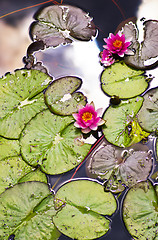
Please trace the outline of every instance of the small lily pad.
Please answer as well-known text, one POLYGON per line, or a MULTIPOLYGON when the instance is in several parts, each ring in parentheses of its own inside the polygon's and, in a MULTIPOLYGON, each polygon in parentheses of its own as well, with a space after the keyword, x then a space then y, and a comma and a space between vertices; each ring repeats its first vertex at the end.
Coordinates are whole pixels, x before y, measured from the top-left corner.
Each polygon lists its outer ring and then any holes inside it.
POLYGON ((52 114, 49 110, 45 110, 45 111, 38 114, 27 124, 20 138, 21 150, 22 155, 25 161, 29 163, 30 165, 35 166, 39 165, 42 171, 48 174, 60 174, 66 172, 70 170, 76 166, 85 158, 89 151, 91 146, 90 144, 86 144, 81 140, 82 136, 80 130, 74 127, 74 120, 72 116, 61 116, 52 114))
POLYGON ((82 80, 80 78, 68 76, 56 80, 51 83, 48 87, 44 94, 46 103, 50 110, 56 114, 63 115, 70 115, 73 113, 78 111, 78 105, 83 105, 83 107, 86 103, 86 97, 80 92, 75 92, 81 85, 82 84, 82 80))
POLYGON ((84 239, 94 239, 99 237, 107 233, 110 227, 110 221, 106 218, 101 215, 109 215, 113 214, 116 210, 117 206, 116 200, 110 192, 104 192, 103 186, 97 182, 86 180, 76 180, 63 185, 57 192, 54 199, 55 203, 55 207, 59 209, 58 213, 53 217, 53 221, 59 231, 73 239, 83 240, 84 239), (60 207, 58 206, 60 201, 60 207))
POLYGON ((18 70, 13 74, 8 74, 2 78, 0 82, 0 124, 1 126, 0 131, 0 135, 9 138, 18 139, 22 130, 27 122, 39 112, 46 108, 46 105, 45 105, 42 91, 47 87, 49 83, 52 79, 48 75, 41 72, 37 70, 18 70))
POLYGON ((149 181, 145 182, 139 183, 132 188, 128 191, 124 201, 123 204, 123 219, 127 229, 131 235, 133 239, 143 240, 152 239, 158 239, 158 197, 157 184, 155 188, 149 181))
POLYGON ((148 136, 149 134, 141 129, 137 120, 136 115, 138 112, 141 106, 143 101, 143 97, 136 97, 125 101, 121 101, 120 105, 114 106, 110 106, 105 112, 103 118, 105 120, 105 124, 102 128, 106 139, 111 143, 117 146, 122 147, 127 147, 142 140, 144 138, 148 136))
POLYGON ((10 235, 14 235, 17 240, 25 239, 26 240, 30 240, 31 235, 31 239, 40 240, 38 239, 56 240, 59 238, 60 234, 54 225, 52 221, 52 216, 56 214, 56 210, 54 208, 53 197, 49 192, 47 184, 38 182, 29 182, 25 183, 21 183, 16 185, 12 188, 7 189, 5 192, 0 195, 0 239, 5 239, 7 240, 10 235))
POLYGON ((101 77, 101 84, 103 91, 107 94, 111 96, 115 95, 118 96, 123 99, 124 98, 131 98, 139 95, 145 91, 147 89, 148 85, 148 78, 143 75, 144 71, 134 69, 128 66, 122 61, 121 62, 117 62, 104 70, 101 77))
POLYGON ((96 29, 91 17, 85 12, 79 8, 73 6, 65 5, 56 5, 52 6, 49 6, 43 9, 42 10, 38 15, 36 19, 38 20, 32 25, 31 35, 34 40, 43 41, 46 47, 55 47, 61 44, 65 44, 70 43, 75 39, 81 40, 88 41, 92 39, 92 37, 96 36, 96 29))
POLYGON ((0 137, 0 162, 2 158, 3 159, 6 159, 4 158, 15 156, 20 155, 20 149, 19 140, 12 140, 6 139, 2 137, 0 137))
POLYGON ((156 131, 158 133, 158 97, 158 87, 153 89, 152 89, 147 92, 143 97, 144 97, 144 101, 142 107, 139 112, 138 115, 138 119, 139 123, 144 130, 145 128, 145 131, 152 132, 156 131))

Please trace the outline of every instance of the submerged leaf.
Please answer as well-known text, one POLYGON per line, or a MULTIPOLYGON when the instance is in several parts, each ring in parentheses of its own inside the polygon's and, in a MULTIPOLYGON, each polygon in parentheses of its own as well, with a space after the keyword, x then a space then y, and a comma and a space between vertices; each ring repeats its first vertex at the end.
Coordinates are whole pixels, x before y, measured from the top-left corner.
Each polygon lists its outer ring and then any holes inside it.
POLYGON ((10 235, 14 234, 16 239, 19 240, 23 239, 28 240, 32 239, 37 240, 47 239, 48 240, 56 240, 59 238, 60 234, 54 225, 52 221, 52 216, 56 214, 56 210, 54 208, 53 198, 48 189, 48 187, 46 184, 38 182, 28 182, 26 183, 21 183, 16 185, 12 188, 9 189, 0 195, 0 239, 4 239, 7 240, 10 235))
POLYGON ((90 144, 85 144, 81 140, 82 136, 79 130, 74 127, 74 120, 72 116, 61 116, 52 114, 49 110, 45 110, 45 111, 38 114, 27 124, 20 138, 21 150, 22 155, 26 162, 33 166, 40 166, 41 170, 49 174, 60 174, 66 172, 70 170, 76 166, 85 158, 89 151, 91 146, 90 144))
POLYGON ((144 101, 142 106, 138 114, 138 118, 139 124, 140 124, 142 128, 149 132, 151 132, 156 131, 158 134, 158 86, 157 88, 151 89, 142 97, 144 97, 144 101))
POLYGON ((157 186, 155 187, 148 181, 149 182, 145 182, 139 183, 132 188, 128 191, 124 201, 123 204, 123 219, 127 229, 131 235, 134 239, 142 240, 153 239, 158 239, 158 197, 157 186))
POLYGON ((67 5, 52 5, 54 6, 49 6, 45 8, 41 11, 37 17, 37 21, 33 24, 31 32, 32 36, 34 40, 43 41, 46 47, 51 47, 51 46, 55 47, 61 44, 65 44, 73 42, 73 38, 81 40, 88 41, 92 39, 92 37, 96 35, 96 29, 94 23, 92 22, 92 18, 88 17, 90 16, 82 10, 76 7, 67 5))
POLYGON ((82 82, 80 78, 68 76, 56 80, 51 83, 48 87, 44 94, 46 103, 50 110, 55 113, 61 115, 70 115, 73 113, 78 111, 78 105, 83 105, 83 107, 86 103, 86 98, 83 94, 79 92, 74 92, 81 86, 82 82))
POLYGON ((73 239, 83 240, 84 239, 94 239, 103 235, 109 230, 110 226, 109 227, 110 221, 101 215, 109 215, 113 214, 116 210, 117 206, 116 200, 110 192, 104 192, 103 186, 97 182, 86 180, 76 180, 63 185, 57 192, 55 196, 55 202, 60 200, 63 204, 56 215, 53 217, 53 221, 57 228, 63 233, 73 239))
POLYGON ((121 61, 122 62, 117 62, 104 70, 101 77, 101 82, 103 91, 107 94, 111 96, 115 95, 120 97, 118 98, 131 98, 141 94, 142 93, 147 89, 148 85, 148 79, 143 74, 144 72, 140 70, 136 70, 126 65, 125 63, 121 61))
POLYGON ((36 70, 18 70, 13 74, 8 74, 1 79, 0 84, 0 127, 1 125, 0 131, 0 135, 9 138, 18 139, 22 130, 27 122, 39 112, 46 108, 46 105, 45 105, 42 91, 47 87, 49 83, 52 79, 48 75, 36 70))

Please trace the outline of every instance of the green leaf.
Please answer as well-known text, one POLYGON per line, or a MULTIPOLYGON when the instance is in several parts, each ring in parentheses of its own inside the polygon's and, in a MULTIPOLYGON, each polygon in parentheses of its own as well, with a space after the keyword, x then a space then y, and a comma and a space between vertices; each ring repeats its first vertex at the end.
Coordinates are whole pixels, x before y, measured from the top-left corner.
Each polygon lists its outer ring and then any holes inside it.
POLYGON ((46 175, 42 172, 41 172, 39 168, 37 169, 36 169, 32 171, 31 171, 23 177, 18 181, 19 183, 31 181, 37 181, 45 183, 47 183, 47 179, 46 175))
POLYGON ((60 116, 52 114, 49 110, 45 110, 45 111, 36 115, 26 126, 20 138, 21 150, 22 155, 26 162, 33 166, 41 165, 41 170, 49 174, 60 174, 68 171, 72 169, 76 166, 85 158, 89 151, 91 146, 90 144, 84 144, 80 130, 74 127, 74 120, 72 116, 60 116))
POLYGON ((18 70, 13 74, 8 74, 2 78, 1 77, 0 84, 0 127, 1 125, 0 131, 0 135, 5 136, 3 137, 9 138, 18 139, 21 132, 27 122, 39 112, 46 108, 43 97, 43 93, 41 93, 48 85, 48 84, 52 79, 48 75, 36 70, 18 70))
POLYGON ((158 120, 157 122, 158 116, 158 87, 153 89, 152 89, 147 92, 144 96, 144 101, 142 107, 139 112, 138 115, 138 120, 142 128, 146 130, 145 131, 151 132, 155 131, 158 132, 158 120))
POLYGON ((16 156, 20 154, 20 148, 19 141, 17 140, 12 140, 6 139, 2 137, 0 137, 0 160, 1 162, 1 159, 8 158, 6 157, 16 156))
POLYGON ((123 203, 123 219, 125 223, 127 229, 134 239, 142 240, 153 239, 158 239, 158 206, 158 196, 157 185, 156 188, 149 182, 143 182, 136 185, 127 192, 127 194, 123 203))
POLYGON ((59 209, 58 213, 53 217, 53 221, 57 228, 63 233, 73 239, 94 239, 103 235, 106 234, 110 227, 110 221, 101 215, 109 215, 113 214, 116 210, 117 206, 116 200, 110 192, 104 192, 103 186, 97 182, 86 180, 75 180, 77 181, 72 181, 62 186, 57 192, 54 199, 55 203, 55 207, 59 209), (60 207, 58 206, 60 201, 60 207))
POLYGON ((31 32, 32 38, 35 40, 42 40, 46 46, 47 47, 51 47, 51 46, 55 47, 61 44, 65 44, 73 42, 73 38, 81 40, 88 41, 92 39, 96 34, 96 29, 91 17, 85 12, 82 10, 76 7, 67 5, 55 5, 53 6, 49 6, 45 8, 38 14, 37 19, 38 21, 34 22, 31 32))
POLYGON ((83 107, 86 103, 86 98, 83 94, 79 92, 74 92, 81 86, 82 82, 83 81, 79 78, 75 77, 71 77, 67 76, 69 77, 64 77, 56 80, 51 83, 48 87, 44 94, 46 103, 50 110, 55 113, 61 115, 70 115, 73 113, 78 111, 78 105, 83 105, 83 107))
POLYGON ((57 240, 60 234, 57 230, 52 221, 52 216, 56 214, 54 207, 53 198, 48 189, 48 187, 46 184, 38 182, 29 182, 25 183, 21 183, 14 186, 14 187, 7 190, 0 195, 0 239, 8 240, 8 238, 11 234, 15 235, 16 240, 30 240, 30 235, 32 239, 37 240, 41 240, 45 239, 50 240, 57 240))
POLYGON ((144 71, 136 70, 128 66, 122 61, 121 62, 117 62, 104 70, 101 77, 101 84, 103 91, 107 94, 111 96, 115 95, 118 96, 123 99, 124 98, 131 98, 139 95, 145 91, 147 89, 148 85, 147 79, 148 78, 143 75, 144 71))
POLYGON ((104 114, 103 119, 106 121, 104 126, 102 128, 106 139, 111 143, 117 146, 122 147, 127 147, 142 140, 144 138, 148 136, 149 134, 142 130, 137 121, 136 115, 138 112, 141 106, 143 101, 143 97, 138 97, 124 101, 122 101, 120 105, 114 106, 110 106, 106 111, 104 114))

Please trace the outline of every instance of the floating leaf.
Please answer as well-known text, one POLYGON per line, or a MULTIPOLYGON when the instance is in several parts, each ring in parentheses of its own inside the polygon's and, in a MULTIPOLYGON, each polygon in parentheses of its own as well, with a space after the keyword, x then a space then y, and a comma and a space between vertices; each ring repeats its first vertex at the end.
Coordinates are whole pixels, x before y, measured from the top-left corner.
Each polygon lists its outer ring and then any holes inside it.
POLYGON ((153 132, 154 131, 158 132, 158 97, 158 88, 156 88, 148 91, 144 96, 144 101, 142 107, 139 112, 138 115, 138 120, 143 129, 144 129, 149 132, 153 132))
POLYGON ((26 182, 31 181, 37 181, 45 183, 47 183, 47 179, 46 175, 42 172, 41 172, 39 168, 34 170, 32 171, 31 171, 19 180, 18 183, 26 182))
POLYGON ((158 52, 158 40, 157 42, 158 34, 158 21, 156 20, 148 20, 143 23, 144 27, 144 39, 140 44, 138 40, 139 32, 139 31, 136 26, 136 25, 131 22, 130 22, 123 27, 123 34, 124 32, 126 38, 131 38, 132 43, 131 48, 134 50, 135 54, 131 56, 126 56, 125 58, 125 62, 130 65, 139 69, 145 69, 149 67, 151 67, 157 62, 158 52))
POLYGON ((105 234, 109 229, 110 221, 101 215, 109 215, 113 214, 116 210, 117 206, 116 200, 110 192, 104 192, 103 186, 97 182, 85 180, 78 180, 76 181, 72 181, 62 186, 57 192, 54 199, 55 203, 55 207, 59 208, 59 201, 60 203, 60 207, 58 213, 53 217, 53 221, 57 228, 63 233, 73 239, 83 240, 84 239, 94 239, 99 237, 105 234))
POLYGON ((76 7, 67 5, 56 5, 52 6, 49 6, 43 9, 36 18, 38 21, 35 22, 32 27, 31 33, 34 40, 43 41, 47 48, 52 46, 55 47, 61 44, 64 44, 71 43, 73 38, 81 40, 88 41, 92 39, 96 34, 96 29, 94 23, 92 22, 92 18, 88 17, 90 16, 82 10, 76 7))
POLYGON ((83 105, 83 107, 86 103, 86 98, 83 94, 79 92, 75 92, 81 85, 82 84, 82 80, 80 78, 68 76, 69 77, 64 77, 56 80, 51 83, 45 92, 45 100, 47 105, 50 109, 53 112, 60 115, 70 115, 73 113, 78 111, 78 105, 83 105))
POLYGON ((52 240, 57 240, 60 234, 57 230, 52 221, 52 216, 56 214, 56 212, 54 208, 53 199, 52 195, 50 193, 46 184, 38 182, 29 182, 25 183, 21 183, 14 186, 14 187, 7 190, 0 195, 0 239, 5 239, 7 240, 10 235, 14 234, 16 239, 19 240, 23 239, 27 240, 33 239, 38 240, 43 239, 52 240))
POLYGON ((12 140, 6 139, 2 137, 0 137, 0 160, 8 157, 20 155, 20 148, 19 141, 17 140, 12 140))
POLYGON ((51 79, 48 75, 36 70, 18 70, 13 74, 7 74, 5 77, 1 78, 0 85, 0 127, 1 125, 0 131, 0 135, 7 138, 11 138, 18 139, 21 132, 27 122, 39 112, 46 108, 43 97, 43 93, 41 93, 48 85, 51 79))
POLYGON ((22 155, 26 162, 34 166, 40 165, 41 170, 49 174, 59 174, 68 171, 76 166, 85 158, 89 151, 91 146, 88 144, 84 144, 81 140, 82 136, 80 130, 76 129, 73 124, 74 120, 72 116, 60 116, 52 114, 49 110, 45 110, 45 111, 36 115, 26 126, 22 134, 20 141, 21 147, 21 151, 22 155))
POLYGON ((122 61, 121 62, 117 62, 104 70, 101 77, 101 85, 104 92, 109 95, 111 96, 115 95, 120 97, 118 98, 131 98, 141 94, 142 93, 147 89, 148 85, 148 79, 143 74, 144 72, 140 70, 136 70, 128 66, 122 61))
POLYGON ((102 129, 106 139, 111 143, 117 146, 122 147, 127 147, 142 140, 144 138, 148 136, 149 134, 142 130, 137 121, 136 115, 142 105, 143 99, 142 97, 135 97, 137 98, 130 99, 126 101, 122 101, 119 105, 115 106, 110 106, 106 111, 104 114, 103 119, 106 121, 102 129))
POLYGON ((149 182, 143 182, 136 185, 128 191, 123 204, 123 219, 125 223, 127 229, 134 239, 142 240, 153 239, 157 240, 158 238, 158 196, 157 185, 156 188, 149 182))

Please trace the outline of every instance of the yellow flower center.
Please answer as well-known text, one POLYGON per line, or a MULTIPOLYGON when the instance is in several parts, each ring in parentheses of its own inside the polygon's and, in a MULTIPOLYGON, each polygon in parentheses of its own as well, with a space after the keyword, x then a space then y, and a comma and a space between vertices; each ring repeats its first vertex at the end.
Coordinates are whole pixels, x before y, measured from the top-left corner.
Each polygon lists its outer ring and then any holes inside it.
POLYGON ((87 121, 92 119, 92 113, 88 112, 84 112, 82 116, 83 121, 87 122, 87 121))
POLYGON ((117 48, 120 48, 122 45, 122 41, 118 40, 116 40, 113 42, 113 46, 117 48))

